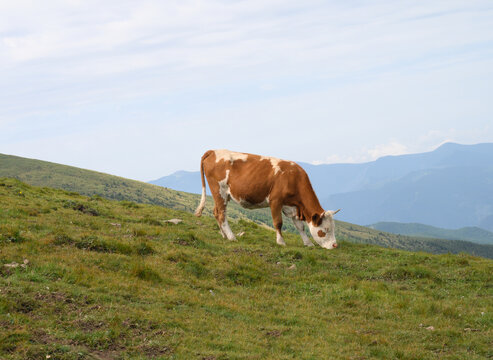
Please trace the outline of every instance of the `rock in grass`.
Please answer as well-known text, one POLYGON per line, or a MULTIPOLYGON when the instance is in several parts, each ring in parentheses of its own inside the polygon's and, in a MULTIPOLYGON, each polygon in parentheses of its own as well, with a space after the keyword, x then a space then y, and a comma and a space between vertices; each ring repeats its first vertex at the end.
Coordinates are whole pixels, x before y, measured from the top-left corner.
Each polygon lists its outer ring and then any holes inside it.
POLYGON ((180 223, 184 221, 180 219, 171 219, 170 220, 166 220, 163 222, 167 223, 170 223, 175 224, 175 225, 180 223))
POLYGON ((29 263, 29 261, 28 259, 24 259, 22 264, 16 263, 18 262, 13 262, 9 264, 4 264, 4 267, 11 268, 15 268, 19 267, 26 268, 29 263))

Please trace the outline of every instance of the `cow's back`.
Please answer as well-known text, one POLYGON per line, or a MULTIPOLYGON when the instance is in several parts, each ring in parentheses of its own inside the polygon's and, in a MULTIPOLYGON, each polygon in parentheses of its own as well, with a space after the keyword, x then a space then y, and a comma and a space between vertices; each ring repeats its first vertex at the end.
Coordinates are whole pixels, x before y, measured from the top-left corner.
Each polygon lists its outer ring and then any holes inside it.
POLYGON ((304 171, 295 163, 274 158, 245 153, 234 152, 227 150, 211 150, 202 163, 212 192, 216 182, 217 184, 228 185, 228 190, 233 199, 240 203, 257 204, 264 203, 273 190, 280 194, 286 191, 290 192, 290 188, 296 185, 296 181, 289 178, 299 176, 300 170, 304 175, 304 171))

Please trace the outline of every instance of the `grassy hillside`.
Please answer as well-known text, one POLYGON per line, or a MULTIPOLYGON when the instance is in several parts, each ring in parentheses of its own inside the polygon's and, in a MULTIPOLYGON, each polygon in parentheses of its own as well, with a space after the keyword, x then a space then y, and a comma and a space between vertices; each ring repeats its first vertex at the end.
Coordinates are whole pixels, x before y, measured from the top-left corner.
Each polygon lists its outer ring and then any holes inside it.
POLYGON ((392 248, 413 251, 424 251, 436 254, 442 254, 449 253, 457 254, 461 252, 466 252, 473 255, 487 257, 493 260, 493 245, 488 245, 480 244, 459 240, 434 239, 425 237, 409 236, 394 234, 372 229, 365 227, 343 222, 338 222, 336 226, 336 233, 352 242, 357 243, 373 244, 392 248))
POLYGON ((235 243, 221 238, 214 220, 209 217, 197 218, 186 212, 123 201, 111 201, 98 197, 86 197, 60 190, 32 187, 12 179, 0 179, 0 359, 339 359, 393 358, 398 359, 484 359, 493 357, 491 342, 493 335, 492 261, 467 255, 435 255, 408 252, 342 241, 338 249, 304 248, 300 239, 292 234, 286 234, 287 247, 276 246, 273 232, 247 221, 233 223, 233 231, 246 233, 235 243), (176 226, 163 220, 178 217, 184 221, 176 226))
POLYGON ((466 227, 454 230, 455 229, 445 229, 417 223, 382 222, 379 222, 368 226, 371 228, 392 233, 406 235, 428 237, 435 238, 448 239, 465 240, 483 244, 493 244, 493 233, 489 231, 476 227, 466 227))
MULTIPOLYGON (((15 178, 31 185, 56 188, 91 196, 96 195, 115 200, 126 200, 140 203, 153 204, 190 212, 194 211, 200 200, 199 195, 180 192, 154 185, 94 171, 38 160, 0 154, 0 177, 10 177, 15 178)), ((234 219, 246 218, 247 214, 250 218, 267 221, 270 212, 263 210, 249 211, 233 204, 228 209, 228 216, 234 219)), ((212 215, 213 203, 212 198, 209 197, 204 214, 212 215)))
MULTIPOLYGON (((0 154, 0 177, 13 177, 32 185, 57 188, 92 196, 96 195, 110 199, 123 200, 149 204, 155 204, 178 210, 193 212, 199 202, 200 196, 193 194, 175 191, 154 185, 88 170, 42 161, 0 154)), ((385 233, 364 227, 338 221, 336 227, 338 234, 342 234, 354 242, 377 244, 383 246, 416 251, 422 250, 434 253, 456 253, 463 252, 493 258, 493 246, 479 245, 463 241, 453 241, 418 238, 385 233)), ((269 209, 246 210, 232 203, 228 207, 228 217, 235 219, 249 219, 272 226, 272 221, 269 209)), ((296 232, 290 219, 285 219, 284 226, 287 231, 296 232)), ((212 199, 208 197, 205 213, 211 215, 213 207, 212 199)))

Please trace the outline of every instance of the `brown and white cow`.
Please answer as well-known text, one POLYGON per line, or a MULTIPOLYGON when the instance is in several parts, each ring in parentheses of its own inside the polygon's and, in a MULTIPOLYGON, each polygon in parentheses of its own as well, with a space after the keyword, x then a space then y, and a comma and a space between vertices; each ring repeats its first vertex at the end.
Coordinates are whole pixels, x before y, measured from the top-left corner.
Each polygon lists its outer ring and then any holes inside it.
POLYGON ((201 163, 202 195, 200 203, 195 213, 196 216, 201 216, 206 200, 206 188, 204 174, 207 178, 215 204, 214 211, 222 236, 235 241, 235 236, 229 226, 226 216, 226 209, 228 201, 232 199, 243 207, 251 209, 256 208, 270 207, 274 224, 277 234, 277 244, 286 245, 281 233, 282 225, 282 213, 291 218, 303 241, 305 246, 314 246, 305 233, 303 221, 307 223, 311 234, 316 242, 323 248, 332 249, 338 247, 334 233, 334 224, 333 215, 339 211, 324 211, 315 194, 307 174, 300 166, 293 162, 281 160, 276 158, 236 152, 225 150, 209 150, 202 156, 201 163))

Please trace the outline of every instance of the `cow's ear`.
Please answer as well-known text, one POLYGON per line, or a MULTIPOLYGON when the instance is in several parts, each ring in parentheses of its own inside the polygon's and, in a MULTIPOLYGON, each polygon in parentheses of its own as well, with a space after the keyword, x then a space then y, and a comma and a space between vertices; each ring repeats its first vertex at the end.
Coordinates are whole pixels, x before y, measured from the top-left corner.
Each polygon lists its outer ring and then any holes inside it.
POLYGON ((314 214, 313 216, 312 214, 312 224, 314 224, 316 226, 320 226, 320 225, 322 222, 323 213, 322 216, 318 214, 314 214))

